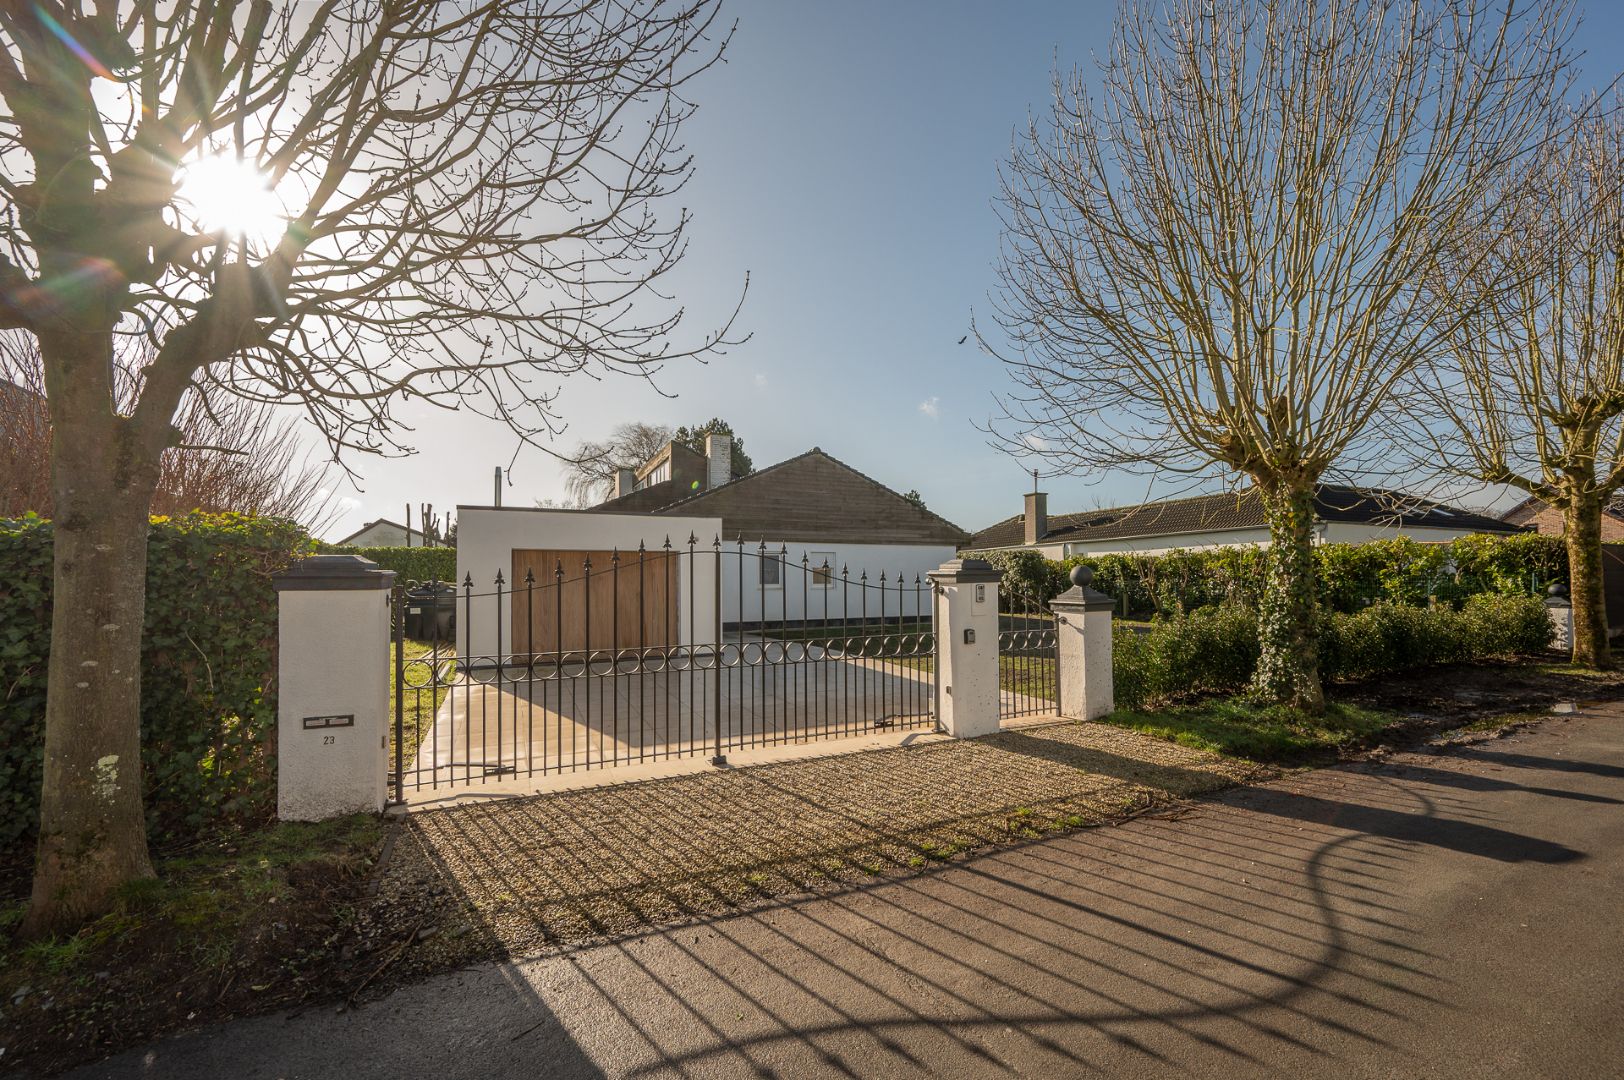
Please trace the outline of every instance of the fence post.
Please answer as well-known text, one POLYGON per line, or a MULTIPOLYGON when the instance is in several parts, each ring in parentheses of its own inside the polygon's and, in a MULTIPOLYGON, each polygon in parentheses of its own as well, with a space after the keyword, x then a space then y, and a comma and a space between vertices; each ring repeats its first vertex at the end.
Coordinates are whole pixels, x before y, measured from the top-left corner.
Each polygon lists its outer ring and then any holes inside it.
POLYGON ((356 812, 381 812, 387 796, 389 705, 389 654, 394 571, 380 571, 373 562, 354 555, 322 555, 304 559, 273 579, 279 606, 278 723, 278 816, 284 820, 320 820, 356 812))
POLYGON ((1116 602, 1113 598, 1089 587, 1093 574, 1087 566, 1079 565, 1070 572, 1074 587, 1049 602, 1056 617, 1058 684, 1062 715, 1075 719, 1093 720, 1114 710, 1112 658, 1112 620, 1116 602))
POLYGON ((999 647, 998 594, 999 572, 982 558, 953 559, 928 574, 936 596, 936 658, 939 693, 938 724, 954 738, 971 738, 999 731, 999 647))

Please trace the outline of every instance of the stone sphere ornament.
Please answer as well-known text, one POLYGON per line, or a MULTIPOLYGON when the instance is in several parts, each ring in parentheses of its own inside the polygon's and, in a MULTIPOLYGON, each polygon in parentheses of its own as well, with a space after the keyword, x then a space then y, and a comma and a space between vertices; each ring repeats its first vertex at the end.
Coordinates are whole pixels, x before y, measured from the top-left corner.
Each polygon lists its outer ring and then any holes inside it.
POLYGON ((1074 586, 1081 588, 1085 588, 1089 586, 1093 578, 1093 571, 1087 565, 1079 564, 1070 571, 1070 579, 1074 586))

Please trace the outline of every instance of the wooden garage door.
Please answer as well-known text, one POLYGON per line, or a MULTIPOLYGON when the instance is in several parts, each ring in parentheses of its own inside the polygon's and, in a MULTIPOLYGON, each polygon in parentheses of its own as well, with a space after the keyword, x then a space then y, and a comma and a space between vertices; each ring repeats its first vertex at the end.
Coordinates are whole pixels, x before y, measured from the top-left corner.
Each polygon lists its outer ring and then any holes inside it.
POLYGON ((515 652, 565 652, 671 646, 678 642, 679 563, 674 553, 621 556, 617 567, 610 551, 581 551, 514 549, 512 556, 513 606, 512 646, 515 652), (535 588, 527 591, 523 583, 527 572, 534 573, 535 588), (586 563, 590 557, 592 574, 587 578, 586 563))

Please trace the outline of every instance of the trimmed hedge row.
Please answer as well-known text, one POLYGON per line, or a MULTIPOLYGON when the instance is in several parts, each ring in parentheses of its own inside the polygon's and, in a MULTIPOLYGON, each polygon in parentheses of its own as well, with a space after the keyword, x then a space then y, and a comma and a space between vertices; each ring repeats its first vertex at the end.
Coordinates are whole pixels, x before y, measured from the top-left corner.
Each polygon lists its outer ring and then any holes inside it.
MULTIPOLYGON (((1432 597, 1455 604, 1474 594, 1540 595, 1553 583, 1567 584, 1567 559, 1561 538, 1532 533, 1507 536, 1477 534, 1446 543, 1423 543, 1404 537, 1358 544, 1319 545, 1314 549, 1320 604, 1333 611, 1353 613, 1375 603, 1424 604, 1432 597)), ((1094 586, 1119 600, 1118 614, 1133 618, 1178 614, 1232 602, 1255 608, 1268 550, 1263 547, 1240 547, 1195 551, 1175 551, 1160 555, 1112 554, 1053 561, 1031 551, 991 553, 987 558, 1004 573, 1005 588, 1030 602, 1045 602, 1069 587, 1068 575, 1074 565, 1087 564, 1095 571, 1094 586)))
POLYGON ((373 561, 380 569, 397 571, 397 582, 417 581, 424 582, 432 580, 456 582, 456 547, 403 547, 399 546, 365 547, 331 545, 323 544, 320 551, 325 554, 354 554, 373 561))
MULTIPOLYGON (((1483 594, 1468 598, 1458 610, 1444 603, 1431 608, 1379 603, 1353 614, 1327 613, 1322 620, 1319 643, 1322 676, 1332 680, 1351 680, 1442 664, 1535 653, 1550 647, 1553 632, 1544 603, 1539 597, 1483 594)), ((1144 708, 1204 694, 1237 692, 1248 686, 1257 663, 1259 649, 1256 616, 1247 607, 1234 604, 1154 621, 1146 634, 1119 629, 1114 636, 1113 673, 1116 704, 1123 708, 1144 708)))
MULTIPOLYGON (((267 820, 274 811, 277 625, 277 603, 270 576, 315 547, 301 527, 289 521, 245 516, 193 514, 178 518, 153 518, 149 540, 146 614, 142 653, 142 751, 150 832, 156 842, 184 838, 233 821, 267 820)), ((52 592, 52 523, 36 517, 0 521, 0 849, 17 848, 37 832, 52 592)))

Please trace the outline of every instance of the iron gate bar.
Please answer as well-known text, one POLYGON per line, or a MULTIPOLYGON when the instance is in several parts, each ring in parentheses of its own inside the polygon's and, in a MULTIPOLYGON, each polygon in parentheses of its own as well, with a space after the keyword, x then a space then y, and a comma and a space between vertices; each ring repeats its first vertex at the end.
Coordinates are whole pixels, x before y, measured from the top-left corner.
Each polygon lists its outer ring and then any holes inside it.
MULTIPOLYGON (((697 536, 690 536, 686 561, 668 537, 659 550, 664 573, 649 575, 647 544, 639 544, 636 576, 621 580, 628 561, 619 550, 583 555, 579 574, 570 577, 558 557, 548 584, 531 567, 510 585, 505 567, 493 574, 490 592, 477 592, 470 572, 460 580, 463 634, 444 640, 438 615, 428 617, 408 659, 405 583, 393 594, 396 682, 392 794, 402 800, 411 789, 475 785, 488 778, 543 774, 702 754, 721 764, 732 749, 843 737, 888 727, 933 725, 937 691, 935 641, 919 575, 914 577, 912 612, 905 575, 839 568, 804 551, 794 562, 787 547, 747 549, 743 537, 726 546, 714 535, 706 570, 715 574, 709 589, 699 588, 697 536), (475 652, 474 623, 489 603, 496 622, 489 652, 475 652), (635 650, 620 611, 628 586, 637 588, 635 650), (552 642, 545 648, 537 639, 538 605, 552 604, 552 642), (704 593, 713 606, 710 641, 698 634, 697 606, 704 593), (662 618, 661 640, 650 641, 651 619, 662 618), (730 597, 726 560, 735 559, 730 597), (654 587, 662 591, 664 604, 651 604, 654 587), (637 681, 634 705, 627 677, 637 681), (679 583, 684 560, 690 582, 679 583), (606 619, 598 605, 612 605, 606 619)), ((431 603, 439 608, 440 584, 430 583, 431 603)))

